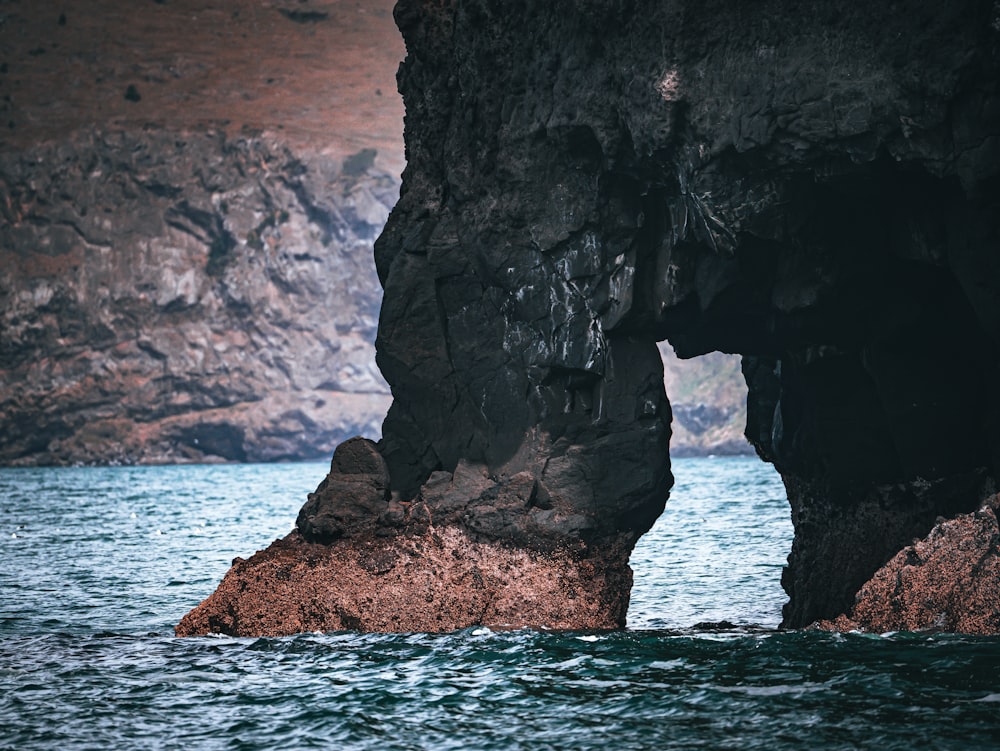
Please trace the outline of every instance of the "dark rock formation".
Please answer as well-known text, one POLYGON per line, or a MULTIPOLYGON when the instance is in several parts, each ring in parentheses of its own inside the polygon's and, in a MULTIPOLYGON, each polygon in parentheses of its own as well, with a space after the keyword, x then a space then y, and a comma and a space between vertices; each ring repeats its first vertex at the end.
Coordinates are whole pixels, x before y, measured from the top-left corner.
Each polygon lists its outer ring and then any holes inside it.
POLYGON ((335 156, 291 150, 272 134, 230 139, 220 133, 150 129, 137 133, 79 132, 65 140, 0 157, 0 464, 292 459, 326 455, 337 442, 359 432, 377 435, 388 401, 387 389, 373 364, 373 341, 381 292, 370 261, 371 246, 397 196, 398 181, 370 162, 363 170, 348 170, 335 156))
MULTIPOLYGON (((488 3, 465 2, 436 11, 400 4, 396 12, 411 55, 399 78, 408 110, 408 169, 403 196, 376 248, 387 297, 380 324, 379 361, 396 397, 385 425, 384 449, 396 487, 406 495, 432 471, 468 457, 501 472, 536 425, 544 438, 526 449, 545 467, 554 452, 543 436, 564 437, 554 424, 587 425, 590 433, 570 436, 581 473, 601 464, 602 441, 616 434, 615 453, 639 458, 655 439, 634 428, 663 414, 663 400, 645 389, 641 353, 666 336, 682 357, 715 350, 743 352, 750 391, 749 438, 785 476, 796 524, 796 540, 785 582, 791 598, 785 624, 799 625, 840 611, 874 570, 941 514, 976 507, 996 469, 996 393, 986 383, 996 372, 996 276, 998 128, 996 9, 988 2, 959 3, 946 10, 918 1, 884 11, 840 3, 806 3, 790 9, 715 3, 533 5, 529 34, 515 9, 495 14, 488 3), (605 418, 600 393, 612 384, 621 390, 620 423, 605 418), (625 341, 633 354, 626 368, 616 367, 616 349, 625 341)), ((640 534, 662 502, 665 487, 651 480, 636 492, 601 501, 595 522, 640 534), (615 512, 624 501, 632 513, 627 522, 615 512)), ((610 473, 610 487, 634 474, 626 463, 610 473)))
MULTIPOLYGON (((888 5, 829 2, 513 2, 466 0, 429 4, 401 0, 395 13, 409 52, 398 78, 406 106, 407 165, 400 199, 376 245, 376 264, 385 292, 377 343, 378 363, 394 394, 379 450, 387 463, 394 506, 375 522, 374 534, 391 535, 415 508, 446 504, 432 527, 470 535, 495 550, 574 551, 568 570, 585 562, 609 573, 624 570, 629 548, 661 512, 671 482, 666 456, 670 417, 655 342, 668 339, 681 358, 717 351, 741 353, 749 390, 747 437, 783 475, 792 506, 795 540, 783 583, 790 596, 783 623, 794 627, 843 612, 875 570, 942 516, 973 510, 992 491, 1000 466, 997 408, 1000 269, 995 260, 1000 231, 1000 13, 992 0, 966 0, 947 5, 913 0, 888 5), (472 467, 492 489, 465 488, 459 481, 472 467), (559 524, 545 524, 549 503, 559 524)), ((519 624, 547 625, 527 611, 519 624)))
POLYGON ((374 443, 364 438, 354 438, 339 445, 333 455, 330 472, 314 493, 310 494, 298 517, 296 525, 306 538, 315 542, 328 543, 347 534, 356 534, 374 526, 375 522, 387 511, 390 498, 388 470, 374 443))

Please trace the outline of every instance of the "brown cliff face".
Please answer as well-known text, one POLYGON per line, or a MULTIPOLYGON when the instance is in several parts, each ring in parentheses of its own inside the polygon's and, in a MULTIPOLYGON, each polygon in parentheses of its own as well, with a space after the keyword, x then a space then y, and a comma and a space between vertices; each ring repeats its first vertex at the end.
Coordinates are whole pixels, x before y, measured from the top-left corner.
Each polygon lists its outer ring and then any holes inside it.
POLYGON ((373 337, 382 293, 372 267, 371 247, 399 193, 401 109, 393 77, 403 49, 390 17, 391 3, 262 3, 243 0, 128 4, 98 0, 85 8, 7 4, 0 19, 0 195, 0 464, 275 460, 327 456, 338 442, 358 432, 377 436, 389 399, 387 387, 374 365, 373 337))
POLYGON ((371 244, 397 195, 396 180, 373 167, 369 151, 340 162, 293 153, 269 135, 228 140, 222 133, 149 130, 138 134, 80 133, 58 144, 0 155, 0 171, 7 198, 0 238, 0 363, 3 463, 144 462, 211 460, 261 461, 324 455, 339 441, 358 432, 376 433, 388 402, 387 390, 372 361, 372 342, 381 294, 369 260, 371 244))
POLYGON ((753 454, 754 450, 744 435, 747 416, 747 387, 742 374, 740 357, 717 352, 686 360, 680 360, 667 342, 660 342, 659 349, 663 360, 665 389, 670 398, 672 415, 670 453, 671 457, 700 456, 708 455, 725 456, 753 454))

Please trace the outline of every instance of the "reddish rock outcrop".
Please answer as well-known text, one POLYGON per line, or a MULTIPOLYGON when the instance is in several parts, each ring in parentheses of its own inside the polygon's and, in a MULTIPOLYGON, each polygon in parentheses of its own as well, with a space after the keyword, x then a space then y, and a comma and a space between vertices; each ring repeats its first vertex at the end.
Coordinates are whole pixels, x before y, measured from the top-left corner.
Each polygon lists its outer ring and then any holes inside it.
POLYGON ((493 542, 479 541, 462 530, 450 525, 413 536, 349 538, 327 545, 309 543, 296 531, 246 560, 237 559, 215 592, 180 621, 175 630, 178 637, 222 633, 238 636, 277 636, 309 631, 357 630, 381 632, 439 632, 480 625, 497 628, 530 626, 557 629, 609 629, 623 627, 632 577, 627 565, 613 570, 565 551, 537 552, 493 542))
POLYGON ((1000 529, 997 518, 1000 496, 991 496, 978 511, 938 522, 927 536, 906 547, 876 573, 858 592, 854 606, 849 614, 814 624, 817 628, 837 631, 860 630, 874 632, 933 630, 984 635, 1000 633, 1000 529))
POLYGON ((413 498, 405 501, 389 493, 387 467, 373 442, 357 437, 337 446, 328 475, 300 511, 297 530, 246 560, 237 559, 214 594, 185 616, 175 630, 181 636, 221 633, 243 636, 351 629, 370 631, 446 631, 473 626, 569 629, 607 629, 624 627, 632 576, 627 560, 631 545, 621 538, 586 544, 580 542, 586 520, 561 499, 549 497, 543 486, 525 471, 505 478, 490 478, 484 467, 462 462, 453 473, 435 472, 413 498))

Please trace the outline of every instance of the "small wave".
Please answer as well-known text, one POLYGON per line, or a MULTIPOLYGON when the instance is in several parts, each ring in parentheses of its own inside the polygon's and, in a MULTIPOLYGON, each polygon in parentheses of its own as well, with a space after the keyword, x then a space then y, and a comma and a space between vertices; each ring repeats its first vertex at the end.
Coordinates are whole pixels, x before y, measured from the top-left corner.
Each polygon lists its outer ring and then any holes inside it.
POLYGON ((737 694, 755 697, 769 697, 790 695, 794 696, 826 690, 828 688, 825 684, 804 682, 792 685, 783 684, 766 686, 721 686, 716 689, 722 693, 737 694))

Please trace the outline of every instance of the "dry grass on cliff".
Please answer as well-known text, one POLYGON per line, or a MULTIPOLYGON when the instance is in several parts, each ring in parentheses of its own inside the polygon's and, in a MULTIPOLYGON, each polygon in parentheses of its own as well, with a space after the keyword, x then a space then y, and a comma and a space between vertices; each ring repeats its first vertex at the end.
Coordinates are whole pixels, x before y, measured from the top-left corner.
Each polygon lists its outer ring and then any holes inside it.
POLYGON ((405 50, 391 16, 392 0, 151 0, 123 3, 116 0, 92 0, 87 3, 0 3, 0 149, 21 148, 34 142, 57 138, 79 127, 143 127, 148 124, 174 128, 223 127, 231 134, 250 129, 279 129, 291 144, 347 154, 375 144, 387 167, 402 167, 402 104, 395 90, 395 72, 405 50))

